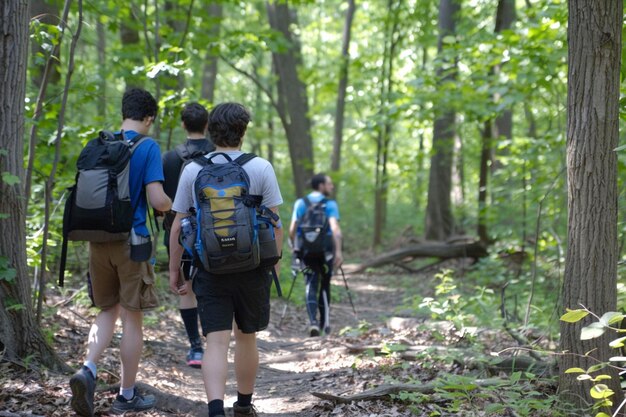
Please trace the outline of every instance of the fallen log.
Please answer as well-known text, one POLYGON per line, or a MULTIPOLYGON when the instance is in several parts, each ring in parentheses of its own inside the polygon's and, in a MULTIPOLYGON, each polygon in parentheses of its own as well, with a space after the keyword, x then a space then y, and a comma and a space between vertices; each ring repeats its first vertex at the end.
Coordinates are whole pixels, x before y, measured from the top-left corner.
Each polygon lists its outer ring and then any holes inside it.
POLYGON ((356 273, 361 272, 369 268, 379 267, 386 264, 400 262, 407 258, 427 257, 443 259, 462 258, 480 258, 488 255, 485 245, 480 242, 477 241, 468 243, 466 242, 456 243, 434 242, 425 242, 404 247, 384 253, 365 262, 352 267, 349 272, 356 273))
POLYGON ((475 380, 469 384, 464 384, 463 386, 453 385, 448 385, 440 381, 432 382, 425 384, 385 384, 363 392, 348 396, 340 396, 328 393, 314 392, 310 393, 314 396, 321 399, 333 401, 346 404, 351 402, 364 400, 369 401, 385 399, 392 395, 402 392, 415 392, 423 394, 433 394, 437 388, 451 391, 458 390, 467 390, 475 388, 503 385, 504 386, 510 385, 512 381, 499 378, 490 378, 492 379, 475 380))

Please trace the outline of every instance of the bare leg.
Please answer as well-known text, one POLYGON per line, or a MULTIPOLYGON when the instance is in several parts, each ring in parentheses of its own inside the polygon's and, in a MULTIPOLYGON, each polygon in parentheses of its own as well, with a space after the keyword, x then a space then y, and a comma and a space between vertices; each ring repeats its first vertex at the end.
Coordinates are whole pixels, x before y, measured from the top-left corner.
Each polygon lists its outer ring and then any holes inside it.
POLYGON ((132 311, 121 308, 121 314, 123 325, 123 333, 120 348, 120 354, 122 366, 121 385, 122 388, 131 388, 135 383, 143 345, 143 333, 142 328, 143 316, 143 312, 139 311, 132 311))
POLYGON ((227 380, 228 364, 227 356, 230 340, 231 330, 225 330, 208 333, 206 337, 206 349, 203 357, 202 370, 203 378, 208 402, 215 400, 224 400, 226 380, 227 380))
POLYGON ((244 334, 239 329, 235 329, 235 336, 236 341, 235 348, 235 371, 238 391, 242 394, 253 394, 259 362, 259 358, 256 341, 256 333, 244 334))
POLYGON ((119 304, 109 309, 100 311, 91 327, 89 334, 86 360, 95 363, 97 363, 103 352, 109 345, 113 336, 115 325, 120 313, 120 308, 119 304))

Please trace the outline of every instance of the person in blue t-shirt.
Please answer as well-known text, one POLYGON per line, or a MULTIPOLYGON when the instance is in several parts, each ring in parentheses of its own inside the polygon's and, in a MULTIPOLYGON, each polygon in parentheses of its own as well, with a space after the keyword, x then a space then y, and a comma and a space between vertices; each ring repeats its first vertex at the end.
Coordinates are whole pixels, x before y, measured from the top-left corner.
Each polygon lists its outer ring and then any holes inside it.
POLYGON ((330 283, 334 268, 338 268, 343 264, 342 243, 342 235, 339 223, 340 216, 338 206, 335 200, 329 199, 334 189, 334 185, 330 177, 322 172, 314 176, 311 181, 311 187, 313 191, 304 198, 295 201, 289 232, 290 241, 294 250, 298 250, 296 242, 302 241, 302 232, 300 224, 309 206, 322 202, 324 206, 324 210, 328 223, 328 242, 321 256, 310 256, 300 253, 294 253, 294 257, 299 257, 304 266, 303 270, 306 281, 306 302, 310 325, 309 332, 310 337, 319 336, 322 330, 326 335, 331 332, 329 316, 330 311, 330 283), (319 320, 317 315, 319 309, 319 320))
MULTIPOLYGON (((135 384, 143 343, 143 312, 159 306, 154 285, 154 270, 149 260, 135 261, 131 259, 131 247, 126 240, 109 242, 89 242, 89 269, 93 302, 100 310, 89 332, 86 356, 82 368, 70 378, 70 387, 72 391, 71 406, 80 416, 89 417, 94 416, 94 398, 97 370, 96 363, 112 340, 117 319, 121 317, 123 326, 120 348, 121 370, 120 390, 112 405, 112 413, 118 414, 149 409, 155 406, 155 397, 151 395, 143 396, 136 392, 135 384)), ((132 233, 149 241, 149 232, 146 223, 148 202, 155 210, 166 211, 170 209, 172 202, 163 189, 163 173, 159 146, 153 139, 148 138, 137 144, 130 161, 129 188, 134 213, 132 233)), ((122 101, 122 119, 121 132, 125 139, 132 142, 138 135, 147 136, 157 114, 157 102, 150 93, 141 89, 130 89, 124 93, 122 101)))

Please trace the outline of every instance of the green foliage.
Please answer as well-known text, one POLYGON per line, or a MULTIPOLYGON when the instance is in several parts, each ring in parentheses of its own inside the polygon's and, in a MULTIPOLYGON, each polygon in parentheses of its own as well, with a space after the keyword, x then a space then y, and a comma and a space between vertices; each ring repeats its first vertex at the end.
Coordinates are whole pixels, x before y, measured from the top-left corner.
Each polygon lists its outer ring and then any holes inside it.
MULTIPOLYGON (((565 374, 578 374, 577 381, 590 381, 593 383, 590 389, 590 395, 594 402, 593 408, 597 413, 594 417, 604 417, 608 415, 601 410, 610 409, 613 405, 612 397, 615 393, 610 387, 602 382, 611 379, 610 375, 601 373, 595 375, 591 375, 603 370, 610 366, 618 368, 620 372, 626 371, 626 368, 616 366, 616 363, 622 363, 626 361, 626 357, 620 355, 609 358, 609 362, 600 362, 585 369, 575 367, 565 370, 565 374)), ((581 328, 580 340, 588 340, 602 336, 607 330, 616 333, 626 333, 626 329, 619 327, 626 315, 619 312, 607 312, 599 317, 586 308, 574 310, 568 310, 567 313, 561 316, 561 320, 572 324, 578 322, 589 315, 591 315, 597 320, 581 328)), ((623 347, 626 337, 620 337, 609 342, 609 346, 614 349, 619 349, 623 347)), ((621 403, 616 413, 625 405, 621 403)), ((588 354, 593 357, 592 353, 588 354)))
POLYGON ((9 259, 4 256, 0 256, 0 280, 2 280, 10 283, 14 282, 16 275, 16 270, 10 266, 9 259))

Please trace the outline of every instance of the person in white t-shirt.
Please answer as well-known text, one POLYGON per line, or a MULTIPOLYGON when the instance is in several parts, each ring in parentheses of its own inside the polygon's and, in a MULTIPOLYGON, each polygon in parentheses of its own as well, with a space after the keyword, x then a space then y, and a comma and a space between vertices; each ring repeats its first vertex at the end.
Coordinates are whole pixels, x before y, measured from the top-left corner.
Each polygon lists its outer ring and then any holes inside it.
MULTIPOLYGON (((212 275, 201 267, 193 281, 193 291, 196 295, 200 319, 206 342, 202 366, 203 378, 208 401, 209 417, 225 416, 224 398, 228 367, 227 357, 233 320, 236 324, 235 333, 235 371, 238 395, 233 407, 234 417, 253 416, 257 415, 251 403, 259 360, 256 342, 256 332, 264 330, 269 323, 271 278, 267 270, 257 269, 251 271, 229 275, 212 275)), ((251 115, 245 107, 237 103, 221 103, 210 112, 208 130, 211 139, 216 146, 216 150, 206 156, 216 163, 223 163, 227 160, 217 153, 224 153, 234 160, 242 154, 241 147, 251 115)), ((191 207, 195 207, 194 182, 202 167, 197 163, 193 162, 186 166, 181 176, 172 209, 176 214, 170 234, 170 289, 178 295, 191 291, 186 281, 179 281, 179 271, 182 249, 178 240, 181 228, 180 220, 189 215, 191 207)), ((273 167, 266 159, 255 157, 243 166, 250 180, 249 194, 262 196, 262 204, 278 215, 278 207, 283 201, 273 167)), ((274 224, 278 253, 282 251, 283 231, 280 220, 274 224)), ((274 270, 279 271, 279 263, 274 270)))

